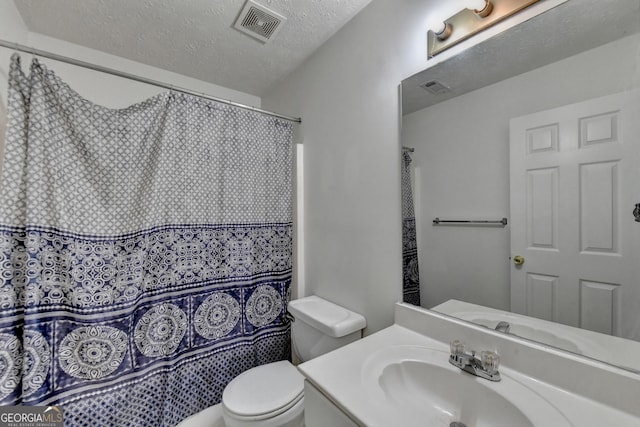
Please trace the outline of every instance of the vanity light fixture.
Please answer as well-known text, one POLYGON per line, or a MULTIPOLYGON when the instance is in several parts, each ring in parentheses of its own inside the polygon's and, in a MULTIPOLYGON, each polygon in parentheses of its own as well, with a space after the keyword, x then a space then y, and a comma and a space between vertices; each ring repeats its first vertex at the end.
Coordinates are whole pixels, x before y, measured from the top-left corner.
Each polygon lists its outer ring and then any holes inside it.
POLYGON ((429 30, 428 35, 428 57, 430 58, 488 28, 526 8, 540 0, 484 0, 485 3, 483 8, 475 9, 470 9, 466 8, 444 21, 441 28, 436 30, 429 30))

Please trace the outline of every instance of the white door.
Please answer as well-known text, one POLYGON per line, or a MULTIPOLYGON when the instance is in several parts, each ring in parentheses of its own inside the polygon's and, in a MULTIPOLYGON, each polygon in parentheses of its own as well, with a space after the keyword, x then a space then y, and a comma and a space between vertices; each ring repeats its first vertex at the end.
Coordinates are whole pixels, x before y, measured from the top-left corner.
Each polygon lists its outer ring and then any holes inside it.
POLYGON ((586 101, 513 119, 510 123, 510 173, 511 257, 520 256, 524 258, 522 266, 511 264, 511 309, 515 312, 609 334, 640 339, 640 254, 639 250, 640 222, 636 222, 633 215, 634 205, 640 202, 640 95, 637 90, 586 101))

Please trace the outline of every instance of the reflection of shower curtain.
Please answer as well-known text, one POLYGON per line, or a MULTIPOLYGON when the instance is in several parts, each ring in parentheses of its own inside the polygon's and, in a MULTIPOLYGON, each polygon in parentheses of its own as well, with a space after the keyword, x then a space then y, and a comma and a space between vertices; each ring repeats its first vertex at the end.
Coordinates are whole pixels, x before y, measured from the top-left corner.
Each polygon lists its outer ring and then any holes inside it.
POLYGON ((408 152, 403 150, 402 171, 402 203, 403 237, 403 302, 420 305, 420 290, 417 247, 416 236, 416 226, 414 205, 412 191, 410 165, 412 160, 408 152))
POLYGON ((84 100, 44 66, 33 61, 30 77, 22 73, 17 55, 12 58, 8 112, 8 126, 0 202, 0 405, 63 405, 66 426, 167 426, 220 400, 223 388, 235 376, 252 366, 289 358, 289 326, 285 316, 291 276, 292 214, 292 124, 278 119, 182 94, 164 93, 123 110, 106 109, 84 100))

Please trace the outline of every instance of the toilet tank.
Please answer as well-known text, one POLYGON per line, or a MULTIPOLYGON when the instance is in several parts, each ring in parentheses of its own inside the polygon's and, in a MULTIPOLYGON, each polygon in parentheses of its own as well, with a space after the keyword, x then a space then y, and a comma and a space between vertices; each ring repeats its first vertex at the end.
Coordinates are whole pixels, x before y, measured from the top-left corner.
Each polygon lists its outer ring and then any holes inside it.
POLYGON ((366 319, 359 314, 321 298, 316 296, 310 296, 291 301, 288 306, 288 311, 295 317, 291 328, 293 348, 296 356, 304 362, 348 344, 362 337, 362 331, 366 325, 366 319))

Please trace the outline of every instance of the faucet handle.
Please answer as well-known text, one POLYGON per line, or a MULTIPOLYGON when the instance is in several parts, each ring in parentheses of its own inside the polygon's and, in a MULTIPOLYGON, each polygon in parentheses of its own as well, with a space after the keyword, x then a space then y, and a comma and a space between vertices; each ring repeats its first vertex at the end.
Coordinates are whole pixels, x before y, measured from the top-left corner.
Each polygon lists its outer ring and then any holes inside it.
POLYGON ((491 374, 497 373, 500 363, 500 359, 499 355, 495 352, 491 351, 482 351, 480 355, 481 357, 481 363, 484 370, 491 374))
POLYGON ((456 356, 465 354, 466 350, 466 346, 465 343, 459 340, 452 340, 450 343, 450 348, 451 354, 456 356))

